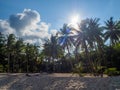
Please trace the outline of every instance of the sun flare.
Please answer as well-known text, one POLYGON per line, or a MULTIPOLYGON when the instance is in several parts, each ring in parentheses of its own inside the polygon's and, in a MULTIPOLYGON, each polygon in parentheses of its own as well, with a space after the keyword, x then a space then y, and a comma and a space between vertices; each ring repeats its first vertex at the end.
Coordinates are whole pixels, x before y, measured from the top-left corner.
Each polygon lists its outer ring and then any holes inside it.
POLYGON ((76 29, 78 29, 78 23, 80 23, 80 18, 79 14, 75 14, 73 15, 68 19, 70 20, 69 25, 75 28, 76 29))
POLYGON ((73 15, 72 17, 71 15, 70 22, 70 23, 74 25, 78 23, 79 21, 79 15, 73 15))

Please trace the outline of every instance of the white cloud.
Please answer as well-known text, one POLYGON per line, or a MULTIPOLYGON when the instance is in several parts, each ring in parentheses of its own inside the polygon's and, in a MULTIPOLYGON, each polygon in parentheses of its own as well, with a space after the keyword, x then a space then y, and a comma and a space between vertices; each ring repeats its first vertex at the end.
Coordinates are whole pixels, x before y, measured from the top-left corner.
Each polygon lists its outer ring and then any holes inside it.
POLYGON ((55 35, 56 30, 51 30, 51 31, 49 34, 48 32, 50 25, 49 23, 43 22, 41 21, 40 14, 35 10, 28 9, 24 9, 22 13, 18 13, 10 16, 8 20, 0 20, 0 32, 5 33, 3 34, 8 34, 13 33, 17 35, 17 36, 22 38, 25 39, 25 42, 34 43, 42 43, 44 39, 45 39, 50 37, 50 33, 54 33, 55 35))
POLYGON ((29 9, 23 9, 25 10, 21 13, 19 13, 15 15, 11 15, 9 18, 9 20, 10 26, 18 31, 19 30, 25 30, 23 29, 28 28, 35 29, 36 28, 36 24, 40 22, 40 15, 37 11, 29 9))
POLYGON ((10 27, 9 23, 5 20, 0 20, 0 32, 2 32, 4 34, 8 34, 15 33, 15 30, 14 29, 10 27))

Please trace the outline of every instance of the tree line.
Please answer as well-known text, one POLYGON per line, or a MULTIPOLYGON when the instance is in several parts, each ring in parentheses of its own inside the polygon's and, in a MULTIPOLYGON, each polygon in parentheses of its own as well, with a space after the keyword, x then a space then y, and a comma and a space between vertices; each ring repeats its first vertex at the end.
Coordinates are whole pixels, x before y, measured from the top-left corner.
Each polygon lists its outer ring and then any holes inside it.
POLYGON ((77 24, 77 28, 71 25, 65 24, 63 26, 56 34, 57 35, 51 35, 50 39, 45 40, 45 42, 42 46, 33 44, 25 43, 23 39, 21 38, 17 39, 15 35, 14 34, 10 34, 6 36, 1 33, 0 34, 0 62, 1 72, 80 72, 86 72, 95 73, 102 72, 109 68, 114 68, 118 71, 120 71, 120 65, 119 67, 120 61, 120 20, 113 21, 113 17, 110 17, 110 19, 105 21, 103 26, 99 23, 99 19, 97 18, 88 18, 83 20, 79 23, 77 24), (41 46, 43 49, 40 51, 41 46))

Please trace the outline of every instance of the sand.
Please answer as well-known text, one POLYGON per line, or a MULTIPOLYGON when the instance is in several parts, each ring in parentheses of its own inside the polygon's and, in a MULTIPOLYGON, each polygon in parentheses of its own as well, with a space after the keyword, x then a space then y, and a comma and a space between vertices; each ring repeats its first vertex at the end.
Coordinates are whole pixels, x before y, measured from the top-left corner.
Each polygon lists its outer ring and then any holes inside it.
POLYGON ((57 73, 51 74, 44 73, 40 74, 39 73, 29 74, 31 76, 26 76, 26 74, 24 73, 19 73, 15 74, 0 74, 0 90, 120 90, 120 76, 112 77, 102 77, 104 78, 98 77, 88 76, 84 77, 80 77, 77 75, 67 74, 63 73, 65 74, 58 73, 60 74, 57 73))

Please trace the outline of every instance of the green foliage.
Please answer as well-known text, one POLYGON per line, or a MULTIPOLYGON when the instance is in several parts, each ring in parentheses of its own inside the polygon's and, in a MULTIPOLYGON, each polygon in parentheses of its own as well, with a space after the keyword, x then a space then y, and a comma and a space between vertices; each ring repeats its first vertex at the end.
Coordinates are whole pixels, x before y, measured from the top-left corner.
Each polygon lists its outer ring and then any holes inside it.
POLYGON ((119 71, 115 68, 108 68, 103 72, 106 74, 110 76, 113 76, 120 75, 120 71, 119 71))
POLYGON ((61 58, 62 57, 64 53, 61 46, 58 44, 57 40, 57 36, 51 36, 50 40, 48 39, 44 44, 44 50, 43 48, 42 53, 44 53, 44 55, 50 58, 54 59, 61 58))
POLYGON ((83 65, 82 62, 77 63, 79 64, 75 64, 75 67, 73 69, 73 73, 76 73, 80 76, 82 76, 83 69, 83 65))
POLYGON ((105 22, 106 26, 104 27, 106 31, 104 34, 104 39, 105 41, 109 39, 110 39, 110 45, 113 45, 119 42, 120 41, 119 37, 120 39, 120 27, 118 26, 120 22, 116 21, 113 20, 113 17, 109 17, 111 18, 105 22))
POLYGON ((106 61, 106 65, 109 69, 111 67, 116 67, 119 71, 120 69, 120 43, 117 44, 112 46, 106 46, 104 49, 105 53, 104 51, 104 56, 106 57, 104 57, 106 61))
POLYGON ((43 45, 43 49, 40 53, 39 47, 35 45, 31 44, 26 44, 23 39, 17 39, 15 35, 13 34, 5 35, 1 33, 0 34, 0 60, 1 72, 36 72, 45 71, 64 72, 71 72, 72 70, 80 75, 84 71, 86 72, 97 73, 101 72, 102 67, 105 67, 109 69, 106 69, 105 73, 109 75, 115 75, 119 74, 120 66, 120 21, 113 21, 113 18, 111 18, 105 22, 105 26, 101 26, 99 23, 99 19, 98 18, 92 19, 93 18, 89 18, 82 20, 78 25, 78 29, 76 30, 74 26, 66 24, 63 25, 63 26, 55 36, 51 35, 50 39, 46 40, 44 44, 43 45), (115 67, 117 69, 110 69, 111 67, 115 67), (60 42, 61 41, 64 41, 61 45, 60 42), (106 46, 106 41, 108 41, 107 45, 106 46))

